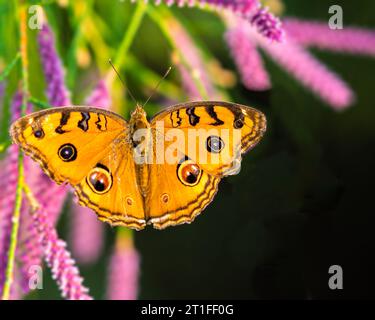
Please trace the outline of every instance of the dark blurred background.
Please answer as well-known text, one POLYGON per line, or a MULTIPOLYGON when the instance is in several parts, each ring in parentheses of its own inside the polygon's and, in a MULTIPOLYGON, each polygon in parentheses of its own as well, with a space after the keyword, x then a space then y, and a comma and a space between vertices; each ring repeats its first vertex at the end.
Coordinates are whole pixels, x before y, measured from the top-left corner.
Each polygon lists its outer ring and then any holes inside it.
MULTIPOLYGON (((159 232, 150 229, 136 234, 136 244, 142 254, 141 298, 312 298, 375 298, 375 231, 374 181, 375 147, 375 59, 313 51, 315 55, 334 70, 338 70, 345 80, 352 86, 358 97, 357 103, 345 112, 337 113, 312 96, 275 64, 268 60, 267 67, 272 76, 273 90, 261 94, 250 92, 239 86, 236 95, 241 103, 249 103, 260 108, 268 117, 268 130, 264 142, 243 158, 241 174, 224 180, 214 201, 193 224, 159 232), (328 267, 335 264, 343 267, 344 289, 332 291, 328 287, 328 267)), ((287 16, 327 21, 329 5, 340 4, 344 11, 344 24, 375 28, 375 1, 290 1, 284 1, 287 16)))
MULTIPOLYGON (((340 74, 351 86, 357 94, 357 104, 343 112, 335 112, 307 91, 276 64, 265 57, 266 66, 271 74, 273 89, 262 93, 250 92, 239 84, 231 93, 236 102, 255 106, 264 112, 268 119, 268 130, 263 142, 243 158, 241 174, 223 180, 213 203, 191 224, 159 231, 149 228, 135 234, 135 244, 141 255, 140 299, 195 298, 293 298, 306 299, 375 298, 375 232, 374 187, 375 175, 373 167, 375 160, 375 98, 374 81, 375 59, 327 52, 311 50, 321 61, 340 74), (330 290, 328 286, 328 267, 338 264, 343 268, 343 290, 330 290)), ((317 1, 284 0, 286 16, 325 21, 329 19, 328 9, 330 5, 342 5, 344 12, 344 26, 352 25, 375 28, 375 2, 371 0, 317 1)), ((184 8, 179 14, 186 17, 193 29, 193 35, 208 46, 225 67, 236 70, 223 38, 223 29, 210 27, 217 24, 214 18, 209 22, 205 19, 209 14, 184 8)), ((153 33, 151 22, 146 22, 134 45, 134 53, 161 75, 167 66, 167 47, 153 45, 153 50, 144 50, 153 33)), ((110 251, 105 249, 105 254, 96 265, 81 268, 86 283, 96 298, 103 297, 106 279, 106 269, 110 251)), ((35 294, 39 298, 60 298, 55 285, 48 274, 45 278, 45 289, 35 294)), ((66 214, 59 225, 60 232, 67 234, 68 224, 66 214)), ((115 230, 108 227, 107 246, 112 247, 115 230)))

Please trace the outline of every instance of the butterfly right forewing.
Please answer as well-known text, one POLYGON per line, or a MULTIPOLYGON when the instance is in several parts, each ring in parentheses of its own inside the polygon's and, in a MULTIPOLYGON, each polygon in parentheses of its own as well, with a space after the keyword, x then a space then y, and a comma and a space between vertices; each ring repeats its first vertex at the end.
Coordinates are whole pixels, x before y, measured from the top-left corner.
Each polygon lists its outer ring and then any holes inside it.
POLYGON ((54 180, 58 183, 68 182, 73 185, 77 184, 87 173, 96 162, 108 152, 108 146, 123 132, 128 129, 126 121, 116 114, 100 109, 85 107, 60 107, 36 112, 21 118, 14 122, 10 129, 10 135, 14 143, 18 144, 24 152, 38 162, 43 170, 54 180))

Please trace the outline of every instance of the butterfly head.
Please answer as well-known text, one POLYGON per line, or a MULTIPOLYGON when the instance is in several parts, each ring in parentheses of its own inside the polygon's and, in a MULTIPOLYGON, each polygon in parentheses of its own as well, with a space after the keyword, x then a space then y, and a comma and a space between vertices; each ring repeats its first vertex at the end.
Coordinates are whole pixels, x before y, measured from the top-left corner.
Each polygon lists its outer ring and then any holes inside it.
POLYGON ((141 105, 139 104, 137 104, 135 109, 131 114, 131 118, 129 123, 131 127, 134 130, 142 128, 148 128, 149 126, 148 120, 147 119, 147 115, 145 111, 141 105))

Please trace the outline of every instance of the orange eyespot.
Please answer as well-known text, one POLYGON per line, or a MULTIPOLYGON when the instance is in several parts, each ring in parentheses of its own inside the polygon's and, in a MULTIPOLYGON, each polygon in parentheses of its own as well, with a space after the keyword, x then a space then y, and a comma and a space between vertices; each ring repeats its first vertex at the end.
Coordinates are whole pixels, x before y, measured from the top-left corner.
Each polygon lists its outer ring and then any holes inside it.
POLYGON ((165 193, 161 196, 161 201, 164 203, 168 203, 169 199, 169 195, 165 193))
POLYGON ((90 187, 95 193, 102 194, 106 193, 111 188, 112 184, 112 178, 109 172, 104 169, 100 167, 97 167, 90 171, 90 172, 87 178, 87 182, 90 187))
POLYGON ((186 160, 178 166, 177 174, 180 181, 184 184, 188 186, 192 186, 197 185, 201 177, 202 172, 199 166, 192 161, 190 160, 186 160))
POLYGON ((128 197, 127 196, 126 201, 127 205, 131 206, 133 203, 133 202, 132 198, 128 197))

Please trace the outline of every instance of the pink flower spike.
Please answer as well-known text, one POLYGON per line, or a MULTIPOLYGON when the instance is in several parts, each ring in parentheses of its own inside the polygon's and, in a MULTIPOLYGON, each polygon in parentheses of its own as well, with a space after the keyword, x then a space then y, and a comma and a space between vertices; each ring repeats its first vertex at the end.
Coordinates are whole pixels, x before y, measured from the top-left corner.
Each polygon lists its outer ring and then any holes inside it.
MULTIPOLYGON (((46 83, 46 95, 51 105, 55 106, 70 105, 70 100, 69 93, 64 83, 64 69, 55 47, 55 39, 52 31, 45 20, 41 30, 38 34, 39 50, 46 83)), ((68 190, 66 186, 58 186, 45 175, 35 163, 28 164, 29 159, 25 158, 25 166, 29 166, 30 170, 25 171, 25 178, 27 183, 32 190, 36 199, 48 213, 50 223, 55 224, 62 210, 62 207, 68 190)), ((36 235, 38 230, 35 230, 33 222, 29 215, 27 208, 22 208, 21 214, 20 237, 20 245, 17 249, 17 258, 22 264, 20 270, 21 276, 19 277, 21 286, 26 294, 29 290, 28 285, 28 271, 30 265, 39 265, 42 258, 42 253, 36 235)))
POLYGON ((67 193, 69 190, 69 186, 65 185, 58 185, 47 176, 44 172, 40 172, 39 179, 30 185, 38 202, 42 204, 47 212, 48 212, 52 223, 56 224, 59 218, 63 208, 67 193))
POLYGON ((267 8, 262 8, 259 0, 238 0, 234 1, 228 0, 203 0, 201 1, 218 8, 222 7, 234 13, 239 17, 243 18, 256 28, 259 33, 268 39, 272 41, 281 42, 283 39, 283 31, 280 20, 271 13, 269 12, 267 8))
POLYGON ((264 67, 262 59, 255 45, 250 40, 245 30, 240 25, 227 31, 226 36, 226 40, 237 67, 240 73, 243 83, 248 89, 258 91, 267 90, 271 88, 270 80, 267 72, 264 67))
POLYGON ((259 33, 263 35, 270 40, 278 42, 282 42, 284 35, 283 29, 281 28, 281 24, 280 20, 267 11, 269 10, 261 7, 254 16, 250 20, 252 25, 253 25, 257 28, 259 33))
POLYGON ((3 111, 2 109, 3 107, 3 101, 5 90, 5 86, 4 82, 0 82, 0 111, 2 115, 3 111))
POLYGON ((0 294, 2 293, 2 289, 5 281, 5 276, 11 231, 12 227, 12 221, 13 211, 15 203, 18 174, 18 146, 12 145, 8 148, 6 160, 4 177, 7 179, 3 182, 5 187, 2 191, 0 206, 0 294))
POLYGON ((92 91, 91 93, 88 97, 85 102, 86 105, 106 109, 110 109, 111 103, 111 99, 109 91, 104 80, 100 80, 92 91))
POLYGON ((159 5, 164 2, 168 6, 176 5, 181 8, 185 6, 190 7, 197 6, 202 8, 206 5, 213 9, 224 10, 236 14, 238 17, 243 18, 250 24, 256 27, 259 33, 265 37, 273 41, 281 42, 283 37, 283 30, 279 19, 269 12, 266 8, 262 8, 259 0, 183 0, 154 0, 155 5, 159 5))
POLYGON ((94 263, 99 257, 103 247, 104 228, 104 224, 98 220, 94 212, 88 208, 80 206, 75 203, 71 203, 71 219, 72 219, 70 236, 73 256, 77 259, 78 263, 87 264, 94 263))
POLYGON ((185 66, 178 62, 177 67, 178 69, 180 74, 182 85, 184 90, 191 100, 202 100, 202 97, 196 86, 194 81, 191 75, 185 66))
MULTIPOLYGON (((4 172, 0 173, 2 177, 1 182, 0 215, 0 293, 2 289, 5 279, 5 273, 7 262, 10 238, 12 226, 12 220, 16 197, 16 193, 18 177, 18 159, 19 149, 17 145, 12 144, 7 151, 7 155, 4 161, 4 172)), ((22 94, 17 92, 13 98, 11 106, 12 122, 19 118, 21 116, 22 94)), ((30 110, 30 104, 26 107, 30 110)))
POLYGON ((288 38, 284 43, 277 44, 266 41, 262 38, 252 35, 257 39, 258 45, 262 47, 272 58, 305 86, 336 110, 342 110, 354 103, 355 97, 354 93, 351 89, 338 75, 331 71, 308 52, 288 38))
MULTIPOLYGON (((35 197, 39 203, 43 206, 45 211, 49 213, 49 220, 51 224, 56 224, 58 218, 62 208, 67 190, 67 186, 58 186, 53 182, 40 170, 39 165, 32 161, 29 157, 25 157, 25 178, 27 183, 32 189, 35 197)), ((29 267, 33 265, 41 265, 42 253, 38 240, 38 232, 35 228, 33 221, 27 208, 22 207, 21 212, 20 238, 19 246, 17 249, 17 258, 22 262, 21 275, 20 279, 23 281, 22 286, 24 293, 28 292, 29 267)))
POLYGON ((203 87, 206 94, 213 100, 216 96, 220 100, 220 95, 213 84, 209 76, 209 72, 206 68, 205 62, 199 49, 195 45, 189 34, 186 31, 178 22, 172 20, 168 22, 170 29, 171 36, 184 54, 184 59, 190 70, 187 67, 177 56, 177 61, 176 63, 181 75, 182 84, 187 94, 191 100, 200 100, 204 99, 198 87, 194 77, 198 78, 203 87))
POLYGON ((330 29, 327 23, 311 21, 304 21, 293 18, 288 18, 283 21, 284 29, 298 44, 306 46, 314 46, 318 48, 332 51, 363 55, 375 56, 375 31, 354 27, 346 27, 343 29, 334 30, 330 29))
POLYGON ((127 238, 118 237, 109 265, 108 284, 107 298, 110 300, 134 300, 137 298, 138 290, 138 283, 140 259, 138 253, 132 244, 131 239, 127 238))
POLYGON ((29 282, 30 280, 30 271, 32 267, 38 266, 42 266, 42 254, 40 246, 37 242, 38 235, 35 229, 31 218, 29 217, 30 213, 30 208, 27 203, 28 202, 23 202, 22 207, 21 216, 19 248, 17 250, 17 259, 20 265, 19 268, 19 275, 18 279, 19 285, 22 289, 22 294, 28 294, 30 290, 29 282), (20 246, 22 248, 20 251, 20 246))
POLYGON ((52 275, 58 286, 64 298, 71 300, 92 300, 92 297, 88 293, 88 289, 82 284, 83 280, 75 263, 71 256, 70 252, 66 248, 66 243, 62 240, 58 238, 57 233, 48 217, 48 214, 43 207, 37 209, 32 211, 32 215, 34 220, 35 226, 38 231, 38 240, 43 249, 43 253, 46 263, 50 267, 52 275))
POLYGON ((70 95, 64 83, 65 70, 56 50, 54 35, 47 22, 45 22, 38 34, 39 49, 41 57, 41 61, 46 80, 47 88, 46 93, 49 103, 53 106, 66 106, 70 105, 70 95))
POLYGON ((206 3, 215 6, 227 9, 235 13, 237 13, 245 17, 249 17, 254 14, 254 11, 260 8, 260 4, 259 0, 200 0, 201 3, 204 4, 206 3))

